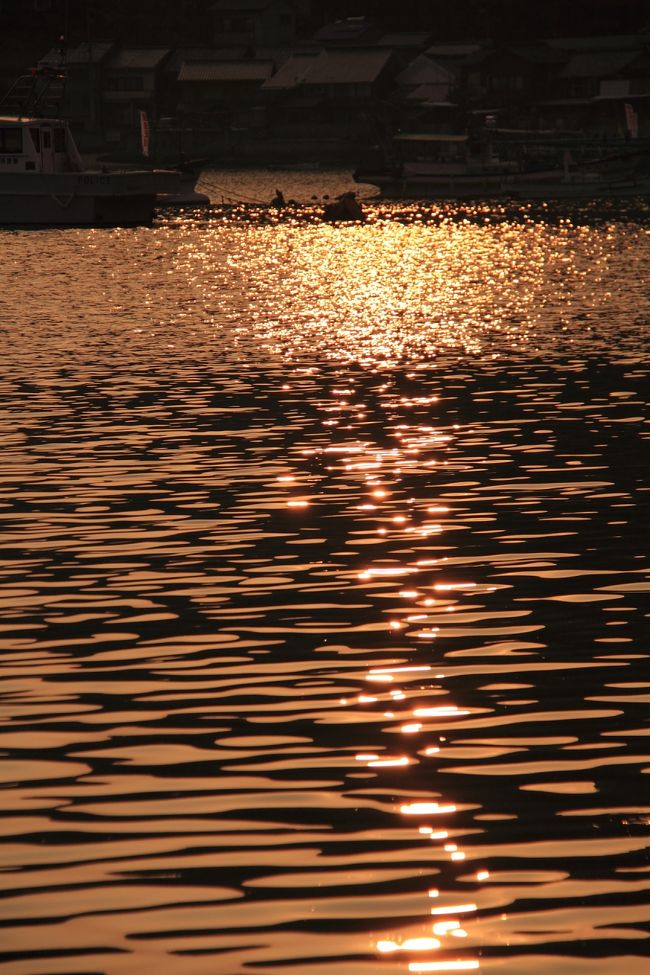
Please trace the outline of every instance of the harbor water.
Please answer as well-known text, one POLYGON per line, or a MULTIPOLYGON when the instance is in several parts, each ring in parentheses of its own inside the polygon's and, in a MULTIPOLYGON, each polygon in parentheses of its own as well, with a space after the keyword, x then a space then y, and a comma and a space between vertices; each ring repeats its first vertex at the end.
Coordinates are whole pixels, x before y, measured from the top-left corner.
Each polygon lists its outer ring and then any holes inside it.
POLYGON ((397 975, 475 971, 506 975, 647 975, 650 960, 650 566, 650 223, 647 210, 464 207, 367 203, 366 224, 328 225, 318 220, 320 197, 350 188, 347 173, 205 173, 203 185, 219 209, 160 214, 151 228, 0 230, 1 652, 0 972, 10 975, 397 975), (269 200, 276 185, 311 207, 291 214, 223 208, 221 202, 269 200))

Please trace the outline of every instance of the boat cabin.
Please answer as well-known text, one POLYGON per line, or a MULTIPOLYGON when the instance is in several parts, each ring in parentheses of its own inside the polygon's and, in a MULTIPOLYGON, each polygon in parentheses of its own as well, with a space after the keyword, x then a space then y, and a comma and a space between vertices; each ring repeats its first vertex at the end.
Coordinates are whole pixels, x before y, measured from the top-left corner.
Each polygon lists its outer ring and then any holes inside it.
POLYGON ((0 174, 22 172, 45 173, 78 172, 83 169, 82 161, 66 122, 60 119, 0 117, 0 174))

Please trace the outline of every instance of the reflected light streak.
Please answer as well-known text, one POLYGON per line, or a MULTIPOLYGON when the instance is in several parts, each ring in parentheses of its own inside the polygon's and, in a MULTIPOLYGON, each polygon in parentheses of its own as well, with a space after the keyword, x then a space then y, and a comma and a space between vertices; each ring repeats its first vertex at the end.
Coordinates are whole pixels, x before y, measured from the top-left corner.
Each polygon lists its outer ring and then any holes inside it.
POLYGON ((399 567, 401 568, 384 567, 366 570, 362 573, 359 574, 358 578, 364 578, 387 577, 405 575, 416 573, 418 570, 414 568, 399 567))
POLYGON ((406 766, 411 764, 411 760, 406 756, 400 756, 402 757, 391 759, 373 760, 368 763, 369 767, 389 767, 406 766))
POLYGON ((456 920, 450 920, 437 922, 433 925, 433 933, 439 936, 443 936, 459 928, 460 928, 460 922, 456 920))
POLYGON ((454 804, 440 804, 436 802, 415 802, 413 803, 405 804, 400 807, 400 812, 405 815, 435 815, 455 812, 457 808, 454 804))
POLYGON ((480 968, 480 963, 476 960, 459 960, 455 961, 427 962, 410 962, 408 968, 410 972, 420 973, 427 972, 450 972, 476 970, 480 968))
POLYGON ((398 666, 388 669, 389 668, 374 669, 369 672, 371 675, 376 674, 380 675, 383 674, 397 674, 419 672, 429 672, 432 668, 428 665, 424 665, 422 666, 398 666))
POLYGON ((467 715, 467 714, 471 713, 467 710, 460 709, 455 706, 438 706, 440 707, 422 708, 414 709, 413 714, 416 717, 438 717, 467 715))
POLYGON ((462 904, 436 908, 431 909, 431 915, 451 914, 468 913, 477 911, 478 907, 475 903, 468 903, 466 904, 462 904))
POLYGON ((381 940, 376 943, 376 949, 382 953, 390 953, 398 951, 427 951, 439 949, 441 945, 439 939, 428 937, 422 937, 420 938, 409 938, 400 943, 389 940, 381 940))
POLYGON ((447 591, 467 589, 476 588, 477 583, 466 583, 446 584, 440 583, 434 585, 433 588, 437 591, 447 591))

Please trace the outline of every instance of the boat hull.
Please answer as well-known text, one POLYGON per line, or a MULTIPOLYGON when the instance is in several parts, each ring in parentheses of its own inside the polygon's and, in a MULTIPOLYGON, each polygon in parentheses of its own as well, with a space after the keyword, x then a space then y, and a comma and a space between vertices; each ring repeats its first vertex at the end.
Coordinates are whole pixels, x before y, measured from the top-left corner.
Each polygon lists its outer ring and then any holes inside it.
POLYGON ((474 201, 492 199, 508 199, 524 201, 567 200, 581 201, 646 197, 650 196, 650 174, 623 176, 619 174, 586 174, 581 177, 565 178, 561 172, 450 177, 432 177, 404 178, 359 172, 355 176, 356 181, 376 186, 383 197, 391 199, 423 199, 443 201, 474 201))
POLYGON ((18 173, 4 174, 0 190, 0 224, 18 226, 51 225, 84 225, 99 226, 148 224, 153 219, 159 193, 172 193, 180 186, 180 176, 173 172, 106 173, 92 172, 68 173, 18 173))

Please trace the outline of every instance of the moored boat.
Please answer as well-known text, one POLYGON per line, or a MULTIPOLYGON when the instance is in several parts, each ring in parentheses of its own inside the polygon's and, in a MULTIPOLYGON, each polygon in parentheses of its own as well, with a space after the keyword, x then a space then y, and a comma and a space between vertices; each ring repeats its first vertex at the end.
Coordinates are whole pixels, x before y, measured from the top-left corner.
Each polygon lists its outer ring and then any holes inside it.
POLYGON ((650 196, 650 149, 644 144, 627 144, 596 153, 588 146, 563 147, 550 141, 545 144, 538 142, 532 151, 522 144, 506 145, 504 156, 496 152, 493 142, 485 142, 476 150, 466 135, 415 134, 400 136, 396 141, 404 147, 417 150, 390 165, 357 169, 354 174, 355 181, 376 186, 383 197, 395 199, 421 199, 462 201, 502 198, 530 201, 618 199, 650 196))
POLYGON ((64 119, 45 117, 0 116, 0 225, 128 225, 148 223, 153 219, 158 194, 177 192, 180 186, 180 174, 174 171, 156 170, 106 171, 85 168, 67 123, 64 119))

